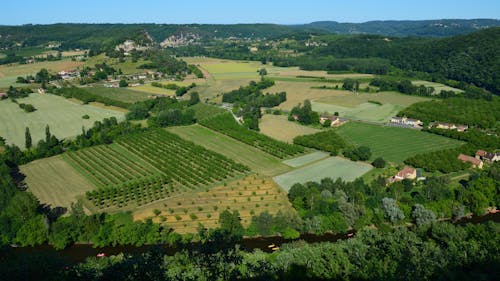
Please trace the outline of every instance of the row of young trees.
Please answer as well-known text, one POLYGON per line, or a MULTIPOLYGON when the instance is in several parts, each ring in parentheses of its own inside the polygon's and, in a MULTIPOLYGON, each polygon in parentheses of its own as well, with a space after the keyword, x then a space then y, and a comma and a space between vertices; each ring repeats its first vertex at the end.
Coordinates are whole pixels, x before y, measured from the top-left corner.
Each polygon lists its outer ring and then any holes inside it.
POLYGON ((304 152, 303 147, 296 145, 289 144, 279 141, 273 139, 257 132, 248 129, 238 124, 230 113, 224 113, 200 121, 201 125, 220 132, 245 143, 256 147, 270 154, 282 159, 304 152))

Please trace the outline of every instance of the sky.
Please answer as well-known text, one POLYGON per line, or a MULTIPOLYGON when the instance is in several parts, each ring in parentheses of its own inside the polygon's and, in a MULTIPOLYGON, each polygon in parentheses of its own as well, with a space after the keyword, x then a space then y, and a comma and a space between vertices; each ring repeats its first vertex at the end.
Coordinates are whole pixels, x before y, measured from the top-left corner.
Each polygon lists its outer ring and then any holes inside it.
POLYGON ((500 18, 500 0, 315 0, 197 0, 84 0, 50 0, 46 1, 34 0, 2 0, 0 24, 7 25, 65 23, 172 23, 176 24, 195 23, 217 23, 221 24, 244 23, 262 23, 297 24, 328 20, 342 22, 363 22, 373 20, 400 20, 449 19, 500 18))

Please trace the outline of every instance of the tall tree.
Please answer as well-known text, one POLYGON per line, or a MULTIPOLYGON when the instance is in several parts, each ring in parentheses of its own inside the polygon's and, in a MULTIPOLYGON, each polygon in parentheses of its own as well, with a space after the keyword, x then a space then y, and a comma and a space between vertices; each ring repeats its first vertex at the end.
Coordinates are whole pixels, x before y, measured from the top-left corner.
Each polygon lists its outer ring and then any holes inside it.
POLYGON ((29 128, 27 127, 26 126, 25 135, 25 145, 26 149, 30 149, 32 146, 32 140, 29 128))
POLYGON ((45 130, 45 141, 48 145, 50 142, 51 137, 50 128, 48 124, 47 123, 45 130))

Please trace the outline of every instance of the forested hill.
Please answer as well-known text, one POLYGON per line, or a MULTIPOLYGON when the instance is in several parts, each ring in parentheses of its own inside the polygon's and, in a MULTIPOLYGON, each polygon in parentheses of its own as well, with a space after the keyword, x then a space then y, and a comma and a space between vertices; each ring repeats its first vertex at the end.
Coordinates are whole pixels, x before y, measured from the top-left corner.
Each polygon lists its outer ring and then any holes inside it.
POLYGON ((322 69, 327 70, 343 70, 335 68, 338 62, 347 63, 353 63, 357 60, 366 66, 368 62, 375 64, 381 64, 385 61, 402 70, 425 72, 431 74, 434 79, 441 81, 447 79, 461 81, 485 88, 495 93, 500 94, 500 38, 500 26, 468 34, 445 38, 407 38, 389 37, 374 35, 328 35, 315 38, 326 45, 313 49, 301 56, 275 59, 275 64, 282 66, 295 65, 308 70, 322 69))
POLYGON ((183 25, 173 24, 77 24, 65 23, 45 25, 0 26, 0 48, 9 48, 16 45, 29 46, 35 46, 52 42, 61 42, 63 48, 85 48, 111 46, 118 44, 127 39, 133 39, 139 41, 147 39, 145 32, 151 36, 153 40, 160 42, 169 36, 189 33, 198 35, 204 38, 226 38, 230 37, 247 38, 264 38, 277 37, 298 32, 305 32, 319 34, 331 33, 346 34, 375 34, 402 37, 406 36, 439 37, 468 33, 490 27, 500 26, 500 20, 490 19, 478 19, 476 20, 443 20, 421 21, 374 21, 363 23, 340 23, 331 21, 297 25, 257 24, 232 24, 226 25, 204 24, 187 24, 183 25))
MULTIPOLYGON (((275 36, 281 36, 295 31, 295 29, 287 26, 272 24, 243 24, 223 25, 201 24, 178 25, 168 24, 53 24, 51 25, 33 25, 11 26, 0 26, 0 48, 8 48, 18 44, 25 46, 34 46, 56 41, 62 43, 62 48, 70 48, 74 47, 85 48, 108 46, 112 46, 120 43, 127 39, 132 39, 136 41, 144 40, 146 32, 157 42, 161 42, 166 38, 172 35, 189 34, 195 34, 204 38, 212 38, 216 37, 221 38, 235 37, 242 38, 265 38, 275 36)), ((300 30, 309 30, 305 27, 300 30)))
POLYGON ((320 29, 330 33, 347 34, 373 34, 402 37, 408 36, 431 37, 444 37, 468 33, 487 28, 500 26, 500 20, 492 19, 473 19, 469 20, 457 19, 443 19, 439 20, 407 21, 372 21, 361 23, 341 23, 333 21, 325 21, 315 22, 300 26, 315 29, 320 29))

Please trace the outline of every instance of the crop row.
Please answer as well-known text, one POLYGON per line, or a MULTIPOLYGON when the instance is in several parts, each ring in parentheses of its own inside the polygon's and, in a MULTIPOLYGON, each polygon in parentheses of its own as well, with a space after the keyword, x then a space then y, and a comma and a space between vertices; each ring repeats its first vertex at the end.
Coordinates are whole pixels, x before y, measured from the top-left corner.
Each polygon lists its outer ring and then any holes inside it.
POLYGON ((128 150, 140 156, 151 165, 163 173, 169 178, 187 187, 192 187, 211 184, 248 171, 246 166, 236 163, 232 160, 226 157, 196 145, 164 130, 154 130, 149 132, 127 136, 127 138, 119 141, 119 144, 128 150))
POLYGON ((300 146, 279 141, 257 132, 246 128, 238 124, 231 115, 230 113, 224 113, 200 121, 200 124, 204 126, 222 133, 240 141, 260 149, 265 152, 275 156, 281 159, 304 152, 304 148, 300 146))

